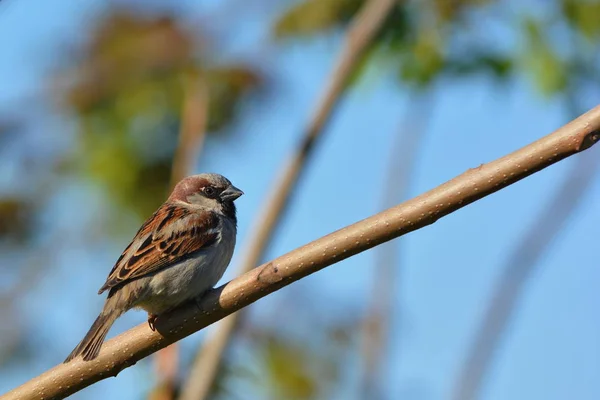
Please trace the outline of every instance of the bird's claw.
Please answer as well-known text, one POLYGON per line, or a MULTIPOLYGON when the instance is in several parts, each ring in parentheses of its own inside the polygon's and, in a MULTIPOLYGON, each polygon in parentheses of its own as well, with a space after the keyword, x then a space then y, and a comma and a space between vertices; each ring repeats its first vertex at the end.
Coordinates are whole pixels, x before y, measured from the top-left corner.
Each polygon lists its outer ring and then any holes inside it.
POLYGON ((200 312, 204 312, 205 310, 202 304, 202 301, 204 297, 204 294, 201 294, 201 295, 194 298, 194 302, 196 306, 200 312))
POLYGON ((151 314, 149 314, 148 317, 148 324, 151 330, 154 331, 156 330, 155 326, 155 322, 157 318, 157 315, 151 314))

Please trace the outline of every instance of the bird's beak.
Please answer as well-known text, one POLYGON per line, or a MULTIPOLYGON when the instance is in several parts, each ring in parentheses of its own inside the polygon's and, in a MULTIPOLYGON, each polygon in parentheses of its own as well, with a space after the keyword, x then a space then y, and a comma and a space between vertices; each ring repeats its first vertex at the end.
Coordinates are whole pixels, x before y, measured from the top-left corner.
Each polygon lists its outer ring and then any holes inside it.
POLYGON ((233 201, 235 200, 244 194, 241 190, 232 185, 229 186, 229 187, 222 192, 221 193, 220 198, 224 201, 233 201))

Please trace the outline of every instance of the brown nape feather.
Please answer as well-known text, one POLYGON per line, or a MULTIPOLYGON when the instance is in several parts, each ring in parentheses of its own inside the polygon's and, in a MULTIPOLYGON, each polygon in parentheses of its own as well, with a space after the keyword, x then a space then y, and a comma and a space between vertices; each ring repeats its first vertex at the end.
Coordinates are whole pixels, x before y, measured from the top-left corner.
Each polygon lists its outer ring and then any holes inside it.
POLYGON ((103 342, 109 330, 121 312, 116 311, 110 311, 106 313, 103 311, 97 318, 83 339, 64 361, 65 364, 80 355, 83 355, 83 360, 88 361, 95 359, 98 355, 103 342))

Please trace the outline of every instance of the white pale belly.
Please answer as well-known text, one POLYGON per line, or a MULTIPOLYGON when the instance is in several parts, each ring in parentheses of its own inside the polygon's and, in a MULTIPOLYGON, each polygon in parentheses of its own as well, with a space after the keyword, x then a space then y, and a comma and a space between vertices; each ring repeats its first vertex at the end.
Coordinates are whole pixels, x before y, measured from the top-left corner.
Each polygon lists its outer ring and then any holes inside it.
POLYGON ((148 291, 135 306, 145 309, 150 313, 158 315, 182 303, 199 296, 209 289, 213 288, 222 277, 232 257, 235 245, 236 229, 232 223, 226 220, 222 220, 222 234, 216 243, 205 251, 198 252, 194 257, 173 265, 158 273, 148 278, 148 291))

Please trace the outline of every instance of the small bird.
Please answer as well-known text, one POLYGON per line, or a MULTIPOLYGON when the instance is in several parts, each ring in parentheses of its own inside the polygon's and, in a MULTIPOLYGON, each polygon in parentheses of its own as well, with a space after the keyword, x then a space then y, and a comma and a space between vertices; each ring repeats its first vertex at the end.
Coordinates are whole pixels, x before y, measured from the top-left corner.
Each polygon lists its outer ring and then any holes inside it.
POLYGON ((112 269, 98 294, 108 290, 108 296, 102 311, 83 339, 66 359, 65 363, 80 355, 87 361, 96 358, 109 329, 120 315, 133 308, 140 308, 148 311, 148 324, 153 331, 156 317, 187 301, 198 297, 214 286, 223 275, 232 257, 236 241, 237 219, 234 201, 244 193, 231 184, 229 180, 219 174, 206 173, 187 177, 177 184, 167 200, 141 227, 129 245, 123 252, 112 269))

